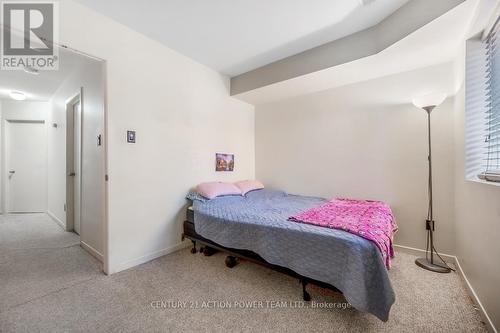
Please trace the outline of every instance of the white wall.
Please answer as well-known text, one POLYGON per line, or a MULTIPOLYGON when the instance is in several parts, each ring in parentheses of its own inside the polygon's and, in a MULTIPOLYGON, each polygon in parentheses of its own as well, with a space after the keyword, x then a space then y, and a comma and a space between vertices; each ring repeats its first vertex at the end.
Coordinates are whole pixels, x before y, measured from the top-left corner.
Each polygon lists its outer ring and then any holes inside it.
MULTIPOLYGON (((455 219, 456 241, 456 255, 468 280, 481 302, 492 324, 500 330, 500 292, 498 287, 500 283, 500 267, 498 263, 500 256, 500 243, 497 238, 500 233, 500 184, 495 184, 466 180, 465 149, 465 94, 465 41, 461 51, 457 54, 456 65, 456 84, 459 89, 455 99, 454 111, 455 125, 455 219)), ((470 28, 469 37, 473 36, 484 29, 493 12, 492 8, 499 3, 492 0, 487 0, 480 2, 477 15, 474 23, 470 28)))
POLYGON ((7 196, 6 198, 7 182, 7 172, 5 163, 6 149, 5 144, 5 124, 7 120, 27 120, 46 121, 46 128, 48 128, 47 118, 50 107, 50 103, 46 102, 17 101, 11 100, 0 100, 1 120, 0 132, 1 142, 1 152, 0 156, 1 174, 1 200, 2 212, 6 212, 6 204, 7 196))
POLYGON ((241 179, 254 177, 254 107, 229 97, 228 88, 228 78, 173 51, 158 43, 72 1, 60 2, 60 37, 63 44, 106 60, 108 125, 108 217, 109 221, 108 238, 109 263, 104 263, 109 272, 115 272, 132 266, 166 253, 180 246, 181 226, 186 191, 199 182, 214 179, 241 179), (214 172, 214 154, 218 151, 236 153, 236 172, 224 174, 214 172), (126 144, 126 129, 137 130, 137 144, 126 144))
POLYGON ((50 108, 50 103, 48 102, 17 101, 13 100, 0 100, 0 102, 2 105, 2 115, 4 120, 27 120, 46 121, 47 119, 48 112, 50 108))
MULTIPOLYGON (((425 220, 427 213, 427 118, 425 112, 414 107, 411 103, 412 98, 425 92, 442 90, 449 93, 453 91, 453 67, 450 63, 369 81, 256 107, 256 152, 257 178, 266 184, 293 193, 327 197, 346 197, 383 200, 389 203, 394 211, 400 228, 394 241, 398 244, 418 248, 425 248, 425 220)), ((453 200, 454 193, 453 100, 449 99, 432 113, 432 121, 436 233, 436 247, 444 253, 454 253, 453 200)))
POLYGON ((49 131, 49 195, 48 212, 64 225, 66 224, 66 213, 63 208, 66 203, 66 183, 68 170, 66 170, 66 103, 83 89, 82 106, 82 168, 81 223, 80 236, 81 242, 95 254, 98 258, 102 258, 104 248, 105 191, 104 184, 105 167, 104 162, 104 146, 97 146, 97 136, 104 133, 104 87, 103 66, 101 62, 89 59, 81 60, 81 65, 65 80, 52 97, 52 107, 49 114, 49 124, 57 123, 57 128, 50 126, 49 131))
POLYGON ((500 256, 500 243, 497 238, 500 233, 500 185, 483 183, 466 180, 465 173, 465 138, 464 131, 465 125, 464 121, 465 117, 465 92, 462 87, 457 95, 455 103, 456 129, 456 150, 455 209, 456 249, 456 255, 459 260, 463 270, 482 303, 495 326, 500 329, 500 293, 498 287, 500 283, 500 267, 498 263, 500 256))

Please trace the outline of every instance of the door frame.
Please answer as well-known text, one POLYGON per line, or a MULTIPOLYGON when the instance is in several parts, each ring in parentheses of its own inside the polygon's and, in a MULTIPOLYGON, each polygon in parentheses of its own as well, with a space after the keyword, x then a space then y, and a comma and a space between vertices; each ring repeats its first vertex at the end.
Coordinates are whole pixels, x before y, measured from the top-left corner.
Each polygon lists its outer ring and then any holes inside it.
POLYGON ((102 269, 105 274, 110 274, 109 253, 109 236, 110 232, 109 221, 109 183, 108 179, 109 165, 109 150, 108 141, 109 119, 108 84, 107 76, 108 70, 108 61, 104 58, 92 55, 74 48, 69 45, 62 44, 52 41, 55 47, 59 47, 69 51, 101 62, 102 66, 101 76, 103 81, 103 133, 102 133, 104 160, 104 179, 102 180, 104 184, 104 205, 102 233, 103 247, 103 265, 102 269))
MULTIPOLYGON (((69 174, 75 171, 74 168, 74 122, 74 105, 78 103, 80 104, 80 173, 80 183, 83 184, 81 170, 82 172, 82 154, 81 156, 82 149, 83 135, 82 131, 83 125, 83 87, 80 87, 80 90, 65 102, 66 116, 66 167, 65 171, 66 177, 66 205, 65 209, 66 213, 66 231, 75 231, 74 210, 75 205, 74 188, 74 178, 69 174)), ((81 212, 82 202, 82 190, 80 184, 80 197, 79 195, 80 212, 81 212)), ((81 221, 81 214, 80 215, 80 235, 82 230, 81 221)))
MULTIPOLYGON (((108 179, 109 165, 109 150, 108 141, 109 119, 109 103, 108 99, 109 93, 107 73, 108 73, 108 60, 102 57, 92 55, 92 54, 79 50, 69 45, 57 42, 52 41, 54 46, 83 56, 100 62, 102 66, 101 75, 103 82, 103 122, 102 145, 104 157, 103 165, 104 169, 104 179, 102 179, 104 186, 104 206, 102 232, 103 248, 102 258, 103 260, 103 265, 102 269, 105 274, 110 274, 109 251, 109 242, 109 228, 109 183, 108 179)), ((6 212, 3 203, 5 199, 5 193, 4 186, 5 182, 3 169, 5 170, 4 157, 0 162, 0 176, 2 185, 0 186, 0 190, 2 193, 0 213, 5 214, 6 212)), ((0 156, 4 156, 4 121, 0 122, 1 131, 0 136, 1 140, 0 145, 1 149, 0 156)))
MULTIPOLYGON (((8 155, 7 151, 8 147, 8 124, 15 123, 24 123, 43 124, 46 131, 47 121, 44 119, 27 119, 7 118, 3 118, 1 126, 1 134, 2 139, 1 152, 2 162, 1 168, 3 171, 1 176, 2 182, 1 190, 2 194, 1 210, 2 214, 8 214, 25 213, 23 212, 12 212, 9 208, 10 197, 9 180, 8 155)), ((47 171, 48 169, 48 154, 46 154, 46 162, 45 160, 47 171)), ((48 197, 46 197, 45 207, 47 207, 47 201, 48 197)), ((46 188, 48 186, 46 177, 46 188)))

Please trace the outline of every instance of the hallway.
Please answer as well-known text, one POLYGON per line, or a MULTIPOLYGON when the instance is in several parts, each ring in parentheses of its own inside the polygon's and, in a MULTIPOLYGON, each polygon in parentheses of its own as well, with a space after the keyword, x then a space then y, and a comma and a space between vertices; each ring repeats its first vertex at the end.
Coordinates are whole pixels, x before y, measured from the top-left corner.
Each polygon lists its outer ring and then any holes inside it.
POLYGON ((0 282, 0 313, 70 287, 97 277, 104 277, 99 262, 80 247, 80 240, 77 234, 65 231, 46 214, 12 214, 14 215, 0 215, 0 282))

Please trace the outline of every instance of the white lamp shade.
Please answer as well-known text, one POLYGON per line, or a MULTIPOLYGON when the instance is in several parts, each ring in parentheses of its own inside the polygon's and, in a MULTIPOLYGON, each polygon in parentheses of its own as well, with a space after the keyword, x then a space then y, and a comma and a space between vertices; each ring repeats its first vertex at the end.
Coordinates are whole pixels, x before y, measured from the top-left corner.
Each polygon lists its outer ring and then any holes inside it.
POLYGON ((430 106, 437 106, 444 102, 447 96, 445 93, 431 93, 433 94, 428 94, 413 98, 413 103, 416 107, 421 108, 427 107, 430 106))

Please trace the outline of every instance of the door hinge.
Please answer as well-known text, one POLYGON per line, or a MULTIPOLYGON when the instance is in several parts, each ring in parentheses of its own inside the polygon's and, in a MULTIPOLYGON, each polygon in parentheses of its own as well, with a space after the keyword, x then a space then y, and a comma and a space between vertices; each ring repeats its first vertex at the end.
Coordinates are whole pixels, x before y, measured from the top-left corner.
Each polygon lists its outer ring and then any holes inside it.
POLYGON ((109 179, 109 177, 106 173, 105 177, 105 181, 108 181, 109 179))

